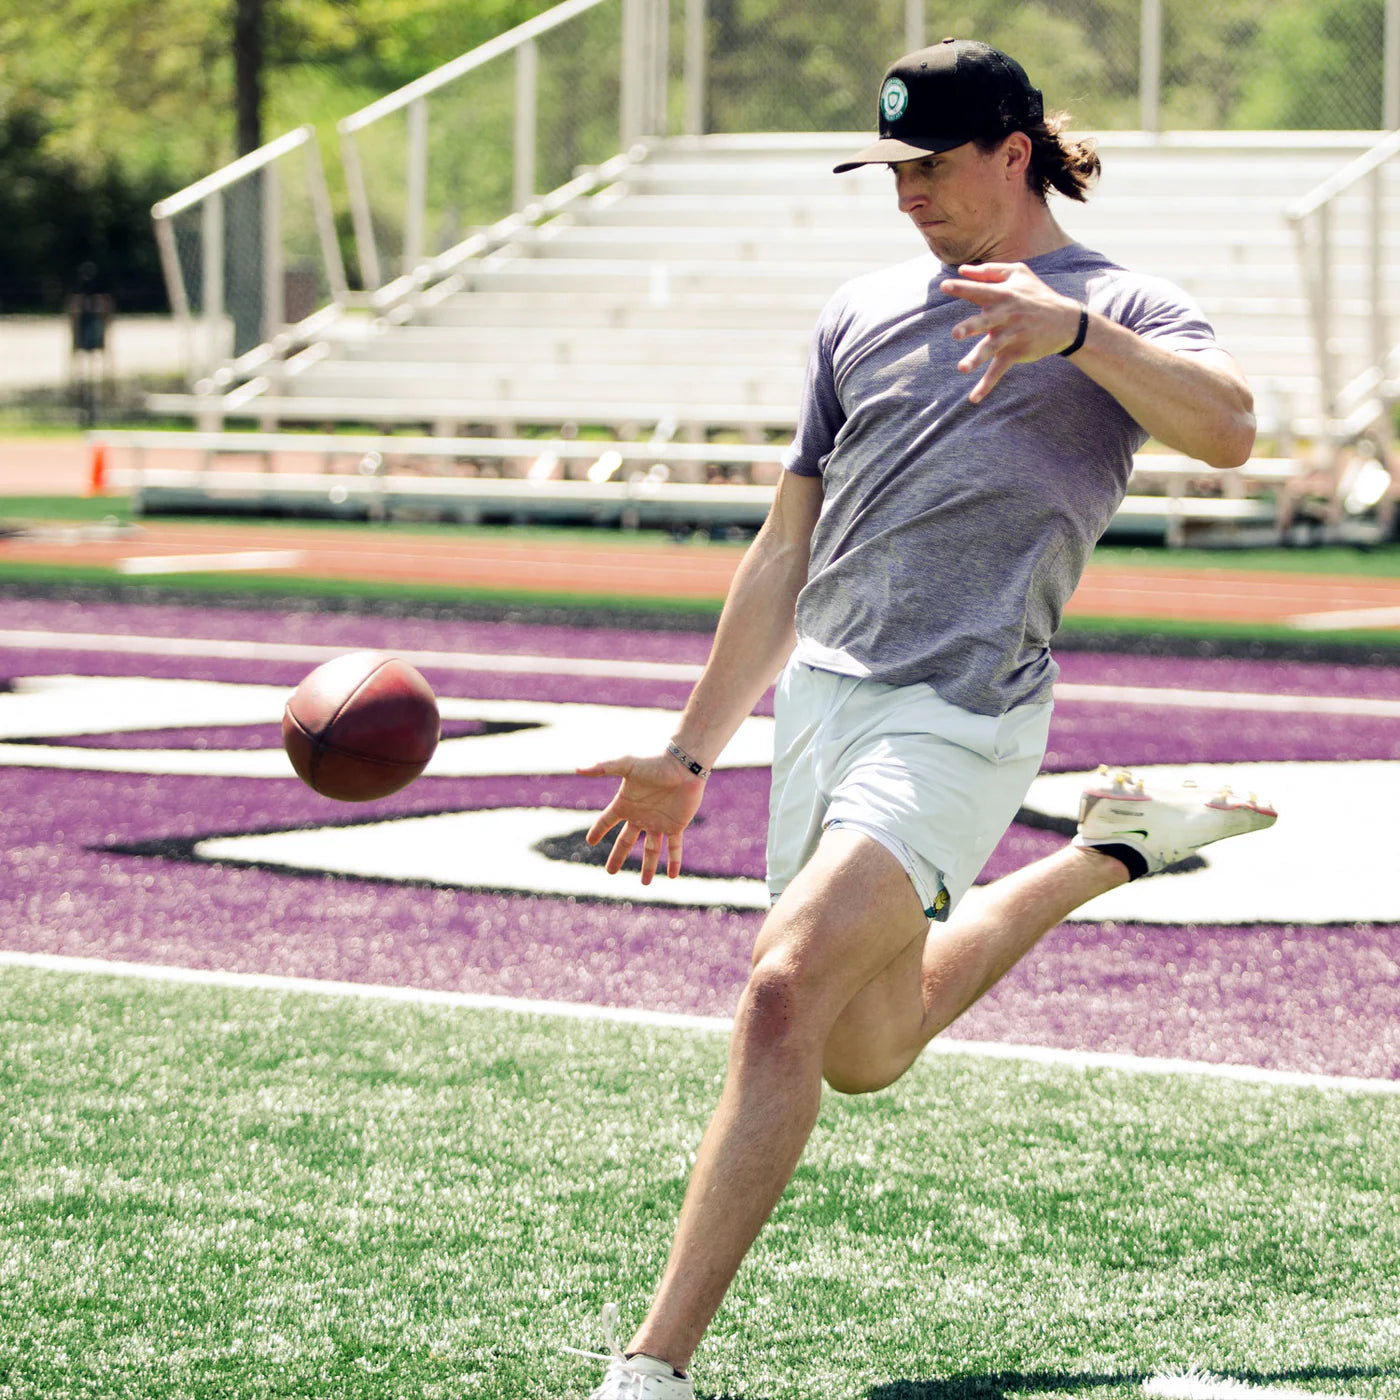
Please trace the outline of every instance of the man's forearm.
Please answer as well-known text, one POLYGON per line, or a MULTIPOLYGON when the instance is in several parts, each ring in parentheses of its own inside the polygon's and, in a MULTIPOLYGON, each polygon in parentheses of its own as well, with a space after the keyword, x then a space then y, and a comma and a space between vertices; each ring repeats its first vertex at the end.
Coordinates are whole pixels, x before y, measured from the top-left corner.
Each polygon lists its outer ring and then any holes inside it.
POLYGON ((1092 316, 1085 345, 1075 353, 1072 363, 1117 399, 1146 432, 1161 443, 1218 468, 1236 467, 1248 460, 1255 438, 1252 394, 1224 352, 1170 353, 1143 340, 1131 331, 1102 316, 1092 316))
POLYGON ((730 588, 705 670, 692 692, 675 733, 676 742, 688 754, 709 768, 780 670, 795 643, 794 619, 797 597, 806 580, 810 551, 810 536, 820 502, 819 483, 806 479, 784 478, 769 519, 740 564, 730 588))

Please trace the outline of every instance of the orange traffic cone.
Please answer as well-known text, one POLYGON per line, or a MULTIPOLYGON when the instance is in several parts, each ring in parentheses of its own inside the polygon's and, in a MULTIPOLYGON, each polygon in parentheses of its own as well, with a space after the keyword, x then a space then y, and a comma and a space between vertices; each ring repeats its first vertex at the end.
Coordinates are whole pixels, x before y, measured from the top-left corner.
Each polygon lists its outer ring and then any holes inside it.
POLYGON ((88 496, 98 496, 104 494, 106 487, 106 446, 100 442, 91 445, 90 464, 90 473, 88 491, 88 496))

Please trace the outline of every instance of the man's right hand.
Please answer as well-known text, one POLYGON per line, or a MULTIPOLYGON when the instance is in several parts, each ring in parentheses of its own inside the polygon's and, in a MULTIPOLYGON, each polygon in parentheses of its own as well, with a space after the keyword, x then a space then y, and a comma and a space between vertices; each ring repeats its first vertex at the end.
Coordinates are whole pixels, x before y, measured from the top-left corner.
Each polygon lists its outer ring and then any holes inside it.
POLYGON ((670 753, 647 757, 628 756, 577 769, 580 776, 616 776, 622 780, 615 797, 590 827, 585 839, 590 846, 598 846, 612 829, 622 824, 606 863, 607 872, 617 874, 640 836, 643 840, 641 883, 649 885, 659 866, 663 841, 666 848, 666 875, 676 879, 681 869, 683 832, 699 808, 706 781, 691 774, 670 753))

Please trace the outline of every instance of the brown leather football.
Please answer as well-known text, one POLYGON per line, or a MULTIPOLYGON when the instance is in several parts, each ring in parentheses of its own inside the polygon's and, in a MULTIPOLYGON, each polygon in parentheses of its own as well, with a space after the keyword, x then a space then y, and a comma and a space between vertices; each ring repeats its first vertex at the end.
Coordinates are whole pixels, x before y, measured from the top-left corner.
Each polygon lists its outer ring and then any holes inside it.
POLYGON ((283 745, 298 776, 318 793, 338 801, 357 802, 383 797, 404 788, 421 774, 434 753, 440 734, 440 718, 435 695, 419 672, 403 660, 385 652, 359 651, 335 658, 310 673, 294 691, 285 708, 282 723, 283 745))

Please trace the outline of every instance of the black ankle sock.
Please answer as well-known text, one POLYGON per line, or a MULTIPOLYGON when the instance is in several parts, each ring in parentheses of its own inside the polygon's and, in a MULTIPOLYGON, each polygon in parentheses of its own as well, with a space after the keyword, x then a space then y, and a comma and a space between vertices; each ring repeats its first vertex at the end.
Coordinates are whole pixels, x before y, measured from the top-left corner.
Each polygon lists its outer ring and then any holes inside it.
POLYGON ((1148 863, 1140 853, 1128 845, 1116 843, 1095 844, 1092 849, 1116 859, 1127 868, 1130 882, 1148 874, 1148 863))
POLYGON ((671 1363, 667 1362, 663 1359, 641 1351, 625 1352, 626 1360, 632 1360, 639 1356, 643 1356, 648 1359, 662 1361, 662 1364, 669 1365, 675 1377, 679 1379, 685 1379, 687 1374, 675 1368, 671 1363))

